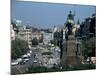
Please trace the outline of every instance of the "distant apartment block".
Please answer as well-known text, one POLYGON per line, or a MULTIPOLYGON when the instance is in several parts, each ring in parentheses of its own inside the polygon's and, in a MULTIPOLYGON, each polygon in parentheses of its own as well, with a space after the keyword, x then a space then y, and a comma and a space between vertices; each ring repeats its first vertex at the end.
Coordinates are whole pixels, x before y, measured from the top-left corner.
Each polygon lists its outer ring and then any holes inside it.
POLYGON ((24 26, 20 26, 18 27, 19 31, 17 37, 18 38, 24 40, 28 42, 28 45, 31 45, 32 44, 31 40, 32 40, 31 36, 32 38, 32 28, 24 26))
POLYGON ((32 32, 32 39, 37 38, 35 39, 40 40, 43 36, 43 34, 39 32, 32 32))
POLYGON ((52 39, 52 33, 45 33, 44 31, 43 36, 43 43, 45 44, 49 44, 52 39))

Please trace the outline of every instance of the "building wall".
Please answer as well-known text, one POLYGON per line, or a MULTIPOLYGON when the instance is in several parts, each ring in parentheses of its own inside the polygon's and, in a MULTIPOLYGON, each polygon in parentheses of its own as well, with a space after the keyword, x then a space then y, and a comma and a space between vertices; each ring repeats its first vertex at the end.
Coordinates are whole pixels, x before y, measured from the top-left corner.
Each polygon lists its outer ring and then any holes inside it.
POLYGON ((15 35, 16 35, 14 30, 13 25, 9 25, 11 26, 11 40, 15 40, 15 35))
POLYGON ((42 37, 42 33, 38 32, 33 32, 32 35, 32 39, 37 38, 37 40, 40 40, 42 37))
POLYGON ((44 33, 43 36, 43 40, 44 44, 48 44, 50 41, 51 39, 52 41, 52 33, 44 33))
POLYGON ((30 28, 25 28, 25 25, 22 29, 21 27, 20 29, 17 36, 18 38, 23 40, 27 41, 29 45, 33 44, 31 43, 32 37, 31 39, 32 35, 32 29, 30 28))

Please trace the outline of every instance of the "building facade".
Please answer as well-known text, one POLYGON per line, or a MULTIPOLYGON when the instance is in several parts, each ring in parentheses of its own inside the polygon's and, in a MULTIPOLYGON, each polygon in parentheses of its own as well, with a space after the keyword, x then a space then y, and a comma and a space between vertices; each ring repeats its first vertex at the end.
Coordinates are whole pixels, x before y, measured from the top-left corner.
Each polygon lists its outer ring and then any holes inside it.
MULTIPOLYGON (((41 32, 37 31, 33 32, 32 33, 32 40, 36 40, 36 41, 39 45, 43 45, 43 34, 41 32)), ((33 41, 32 44, 33 46, 33 41)))
POLYGON ((52 33, 48 33, 44 32, 43 35, 43 43, 45 44, 49 44, 52 39, 52 33))
POLYGON ((15 38, 16 32, 15 32, 12 24, 10 25, 11 27, 10 26, 11 32, 11 40, 15 40, 15 38))
POLYGON ((17 37, 18 38, 22 40, 24 40, 29 44, 27 45, 31 46, 32 42, 31 43, 32 37, 32 29, 28 27, 24 26, 20 26, 19 29, 19 31, 17 37))
POLYGON ((41 40, 43 36, 43 34, 39 32, 32 32, 32 39, 36 38, 37 40, 41 40))

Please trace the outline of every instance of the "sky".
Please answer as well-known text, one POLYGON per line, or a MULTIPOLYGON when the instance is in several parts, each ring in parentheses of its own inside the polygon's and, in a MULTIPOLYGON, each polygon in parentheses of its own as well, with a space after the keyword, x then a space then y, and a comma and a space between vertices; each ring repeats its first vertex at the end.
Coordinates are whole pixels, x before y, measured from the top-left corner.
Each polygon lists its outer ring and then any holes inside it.
POLYGON ((64 25, 65 21, 66 23, 67 15, 68 15, 70 10, 73 12, 75 12, 75 16, 74 19, 76 23, 79 18, 80 22, 83 21, 84 21, 85 18, 89 17, 94 13, 96 13, 96 8, 95 6, 85 5, 81 5, 63 4, 51 3, 35 2, 29 2, 31 1, 26 2, 22 1, 18 1, 12 0, 11 3, 12 1, 11 6, 11 19, 14 19, 21 20, 23 24, 32 26, 42 28, 51 28, 55 26, 59 26, 64 25))

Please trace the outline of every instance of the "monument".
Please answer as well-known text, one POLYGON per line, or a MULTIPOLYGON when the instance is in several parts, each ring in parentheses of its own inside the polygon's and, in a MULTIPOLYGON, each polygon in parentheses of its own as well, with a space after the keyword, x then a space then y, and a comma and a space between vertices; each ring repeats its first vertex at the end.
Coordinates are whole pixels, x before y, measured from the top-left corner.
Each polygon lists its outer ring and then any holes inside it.
POLYGON ((72 33, 72 29, 75 23, 74 24, 74 19, 75 13, 72 13, 72 11, 69 11, 69 12, 66 23, 65 22, 65 27, 69 28, 68 29, 68 35, 71 35, 72 33))
POLYGON ((63 49, 61 63, 62 66, 70 66, 68 67, 76 66, 80 64, 80 60, 77 56, 76 52, 77 50, 75 37, 73 31, 75 26, 74 17, 76 15, 71 12, 73 11, 69 11, 69 13, 67 17, 67 21, 65 23, 65 29, 64 27, 65 31, 65 40, 63 40, 63 49))

